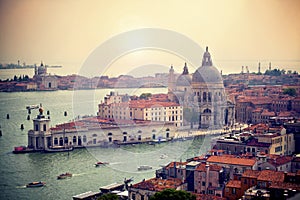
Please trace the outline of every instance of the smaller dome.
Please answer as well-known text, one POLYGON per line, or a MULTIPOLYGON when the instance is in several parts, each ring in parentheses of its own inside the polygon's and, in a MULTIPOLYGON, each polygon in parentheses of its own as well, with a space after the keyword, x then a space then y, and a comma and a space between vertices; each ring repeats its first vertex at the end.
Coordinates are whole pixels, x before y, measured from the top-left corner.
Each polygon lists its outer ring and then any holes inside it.
POLYGON ((190 86, 192 81, 192 80, 189 74, 181 74, 178 78, 176 82, 176 86, 190 86))
POLYGON ((188 66, 187 68, 187 63, 184 64, 184 65, 182 74, 177 78, 176 86, 190 86, 192 81, 190 74, 189 76, 188 66))

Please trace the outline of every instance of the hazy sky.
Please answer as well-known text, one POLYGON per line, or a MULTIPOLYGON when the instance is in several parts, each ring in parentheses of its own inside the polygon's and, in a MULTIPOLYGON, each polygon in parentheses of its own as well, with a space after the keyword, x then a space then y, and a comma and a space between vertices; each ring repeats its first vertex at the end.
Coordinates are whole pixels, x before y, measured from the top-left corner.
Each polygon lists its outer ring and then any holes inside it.
MULTIPOLYGON (((147 1, 139 0, 135 1, 127 0, 102 1, 72 0, 0 0, 0 62, 4 63, 21 61, 29 64, 38 63, 42 60, 48 65, 64 65, 63 73, 77 73, 85 60, 92 51, 108 39, 123 32, 141 28, 159 28, 171 30, 185 35, 196 42, 202 47, 209 46, 214 62, 222 72, 239 72, 242 65, 249 65, 250 69, 257 70, 257 62, 262 61, 262 69, 266 68, 268 62, 280 64, 289 69, 299 69, 300 59, 300 0, 261 0, 177 1, 157 0, 147 1)), ((109 71, 107 75, 117 75, 121 73, 127 73, 138 66, 151 64, 168 66, 173 64, 177 70, 181 71, 184 61, 172 55, 162 55, 158 52, 140 51, 123 57, 115 62, 109 71)))

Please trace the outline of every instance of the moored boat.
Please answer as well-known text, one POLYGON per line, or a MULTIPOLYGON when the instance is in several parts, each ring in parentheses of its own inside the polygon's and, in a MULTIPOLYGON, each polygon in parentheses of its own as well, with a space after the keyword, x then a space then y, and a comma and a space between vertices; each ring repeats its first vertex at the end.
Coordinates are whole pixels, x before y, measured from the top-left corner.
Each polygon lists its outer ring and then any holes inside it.
POLYGON ((41 187, 45 185, 47 183, 40 181, 38 182, 32 182, 27 184, 26 186, 27 188, 34 187, 41 187))
POLYGON ((36 151, 25 146, 16 146, 18 147, 14 147, 13 153, 16 154, 27 153, 31 152, 35 152, 36 151))
POLYGON ((62 152, 66 152, 73 151, 74 149, 74 147, 70 146, 72 147, 57 146, 58 147, 53 147, 45 149, 44 150, 45 153, 49 153, 62 152))
POLYGON ((70 177, 72 177, 72 174, 68 172, 67 172, 63 174, 59 174, 61 175, 57 176, 57 179, 64 179, 70 177))
POLYGON ((98 167, 104 165, 110 164, 107 162, 99 162, 101 161, 97 162, 96 161, 95 166, 98 167))

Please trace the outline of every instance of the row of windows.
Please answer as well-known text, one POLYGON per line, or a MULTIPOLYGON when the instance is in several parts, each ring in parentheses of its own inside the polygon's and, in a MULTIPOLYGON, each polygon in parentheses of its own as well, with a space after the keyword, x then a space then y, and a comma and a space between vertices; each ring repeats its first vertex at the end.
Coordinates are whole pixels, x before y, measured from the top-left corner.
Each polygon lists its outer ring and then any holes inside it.
POLYGON ((43 124, 43 129, 41 130, 39 130, 39 125, 37 124, 35 124, 35 131, 46 131, 47 129, 47 125, 45 124, 43 124))
POLYGON ((281 152, 282 150, 282 146, 279 146, 275 148, 275 152, 281 152))

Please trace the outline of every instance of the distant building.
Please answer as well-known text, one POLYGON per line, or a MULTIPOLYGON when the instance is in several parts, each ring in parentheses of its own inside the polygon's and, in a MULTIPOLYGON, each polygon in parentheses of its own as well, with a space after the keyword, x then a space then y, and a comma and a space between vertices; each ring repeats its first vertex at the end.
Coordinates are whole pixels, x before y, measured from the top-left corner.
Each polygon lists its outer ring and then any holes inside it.
POLYGON ((37 84, 39 90, 56 90, 58 87, 58 79, 55 75, 51 75, 47 73, 47 68, 42 62, 41 65, 39 67, 35 66, 35 73, 33 77, 33 78, 37 84))

